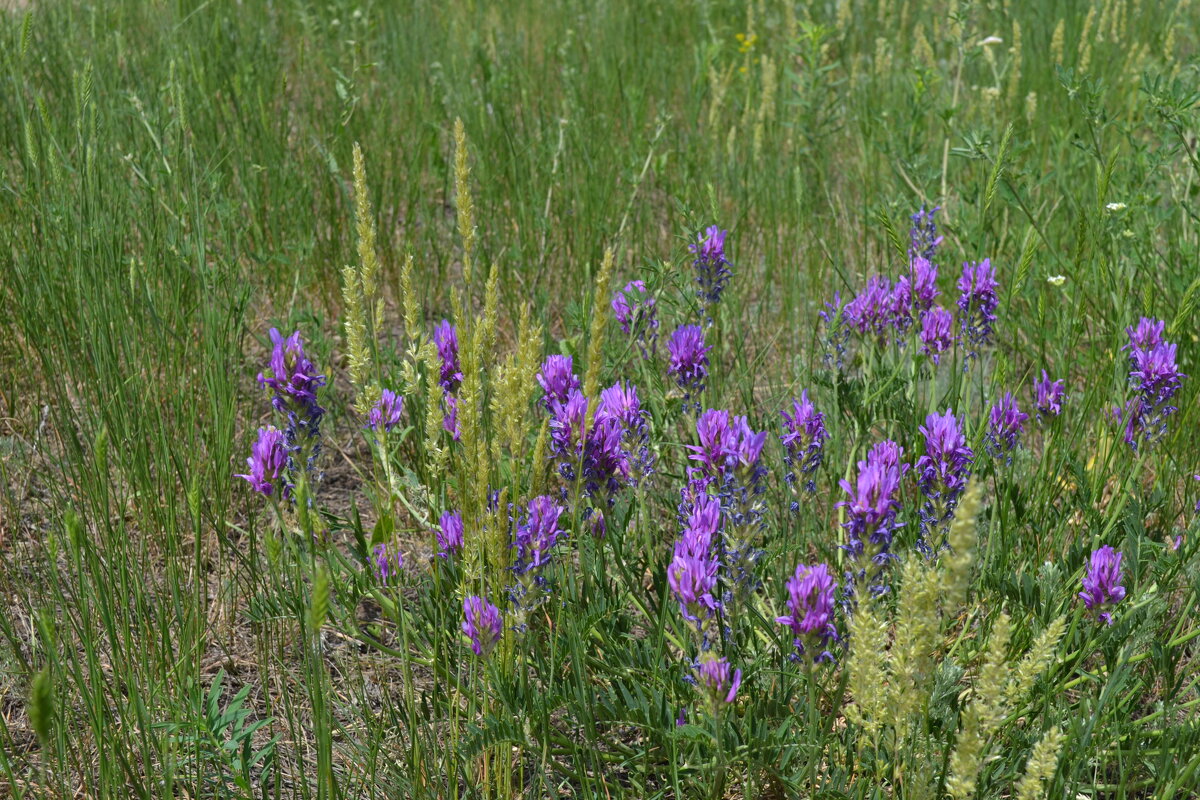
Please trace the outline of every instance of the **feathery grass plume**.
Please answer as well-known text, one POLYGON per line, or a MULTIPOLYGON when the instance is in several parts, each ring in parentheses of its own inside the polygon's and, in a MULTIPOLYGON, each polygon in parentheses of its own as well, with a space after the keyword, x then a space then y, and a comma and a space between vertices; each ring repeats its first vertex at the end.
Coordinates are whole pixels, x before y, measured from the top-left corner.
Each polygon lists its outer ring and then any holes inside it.
POLYGON ((839 0, 836 12, 836 28, 844 37, 848 36, 852 30, 850 23, 853 13, 853 0, 839 0))
POLYGON ((370 376, 373 370, 372 359, 367 343, 367 331, 366 316, 362 301, 363 295, 361 291, 360 273, 353 265, 345 265, 342 270, 342 289, 344 308, 343 326, 346 339, 349 379, 355 393, 354 408, 361 415, 366 416, 374 402, 370 376))
MULTIPOLYGON (((470 292, 473 265, 472 260, 475 247, 475 229, 473 215, 473 202, 469 181, 470 176, 469 157, 465 127, 460 117, 455 120, 454 134, 455 140, 455 198, 457 213, 457 225, 463 248, 463 284, 465 291, 470 292)), ((461 320, 465 318, 460 315, 455 318, 461 320)))
POLYGON ((1060 18, 1053 32, 1050 45, 1051 63, 1055 65, 1061 65, 1063 61, 1065 29, 1065 18, 1060 18))
POLYGON ((1095 42, 1102 43, 1106 40, 1106 35, 1111 27, 1111 20, 1113 9, 1113 0, 1104 0, 1102 5, 1096 30, 1095 42))
POLYGON ((1036 680, 1050 665, 1054 660, 1057 647, 1065 630, 1066 620, 1065 616, 1059 616, 1047 626, 1034 642, 1030 649, 1016 667, 1006 691, 1008 704, 1014 704, 1020 701, 1032 687, 1036 680))
POLYGON ((1015 17, 1012 22, 1012 44, 1010 49, 1011 57, 1008 80, 1008 101, 1011 105, 1017 101, 1021 76, 1022 54, 1022 37, 1021 26, 1015 17))
POLYGON ((48 664, 32 679, 29 703, 27 709, 27 715, 43 751, 48 751, 50 739, 52 732, 54 712, 53 699, 53 685, 48 664))
POLYGON ((411 347, 423 339, 423 331, 421 323, 422 316, 419 297, 413 287, 412 278, 414 259, 411 251, 406 253, 404 264, 401 269, 400 280, 400 286, 403 302, 405 332, 411 347))
POLYGON ((956 509, 947 540, 951 550, 941 556, 940 586, 943 608, 952 611, 962 607, 966 602, 977 541, 977 517, 981 503, 979 482, 973 481, 965 489, 956 509))
POLYGON ((890 653, 891 671, 888 706, 893 715, 892 724, 899 737, 907 736, 908 722, 924 705, 930 686, 929 678, 932 674, 934 666, 933 658, 940 626, 938 607, 940 585, 932 570, 922 558, 907 557, 902 564, 900 594, 896 617, 895 634, 890 653))
POLYGON ((844 708, 847 719, 863 728, 872 743, 877 741, 886 710, 887 696, 885 685, 884 661, 888 635, 888 624, 877 613, 875 601, 865 597, 852 616, 849 623, 850 645, 846 668, 849 674, 847 687, 853 700, 844 708))
POLYGON ((962 723, 954 751, 950 761, 946 787, 951 796, 959 800, 973 797, 986 750, 987 741, 1002 721, 1006 705, 1004 691, 1008 680, 1007 649, 1011 633, 1011 619, 1002 611, 992 626, 983 665, 971 701, 962 714, 962 723))
POLYGON ((517 346, 497 369, 493 382, 491 404, 493 419, 497 421, 494 446, 504 445, 514 456, 521 452, 529 432, 529 416, 526 412, 532 389, 536 384, 538 345, 542 338, 542 326, 534 326, 531 317, 530 308, 528 304, 522 306, 517 333, 517 346))
POLYGON ((768 121, 773 120, 775 112, 775 95, 777 86, 776 69, 774 64, 770 57, 764 53, 760 59, 762 78, 762 92, 755 125, 753 149, 755 160, 761 155, 763 139, 765 134, 765 127, 768 121))
POLYGON ((936 59, 932 48, 925 34, 924 26, 918 22, 914 35, 913 54, 916 61, 926 68, 931 69, 936 66, 936 59))
POLYGON ((1167 58, 1171 58, 1176 48, 1176 25, 1171 24, 1168 29, 1164 40, 1163 53, 1167 58))
POLYGON ((1034 122, 1037 114, 1037 106, 1038 96, 1036 91, 1031 91, 1026 95, 1025 102, 1025 116, 1027 121, 1031 126, 1034 122))
MULTIPOLYGON (((584 394, 588 399, 598 397, 605 328, 610 310, 609 303, 611 278, 614 265, 614 255, 611 245, 605 251, 599 272, 596 279, 589 336, 588 365, 584 383, 584 394)), ((598 402, 589 402, 584 430, 590 430, 598 402)))
POLYGON ((1092 51, 1092 45, 1091 32, 1096 16, 1096 8, 1094 5, 1089 8, 1089 11, 1085 19, 1079 42, 1078 57, 1077 63, 1079 72, 1083 73, 1088 70, 1090 63, 1092 51))
POLYGON ((715 129, 715 124, 734 73, 734 67, 732 63, 723 73, 719 73, 714 66, 710 65, 708 74, 710 94, 711 98, 708 111, 708 129, 715 129))
POLYGON ((498 309, 500 294, 498 282, 499 278, 497 266, 494 262, 491 266, 485 288, 484 308, 479 332, 481 336, 479 349, 476 354, 477 362, 482 365, 492 364, 495 353, 495 347, 497 339, 498 309))
POLYGON ((360 276, 359 284, 362 292, 364 309, 370 316, 367 321, 372 338, 382 325, 383 304, 379 289, 380 267, 376 250, 376 228, 370 203, 365 170, 365 160, 360 146, 356 141, 353 146, 353 181, 355 196, 355 213, 360 276))
POLYGON ((1064 738, 1061 728, 1053 725, 1043 736, 1033 748, 1024 773, 1016 786, 1016 800, 1039 800, 1044 797, 1044 783, 1052 778, 1056 770, 1064 738))
POLYGON ((877 37, 875 41, 874 62, 874 73, 877 78, 885 78, 891 73, 892 67, 892 59, 890 41, 885 37, 877 37))
POLYGON ((319 637, 322 628, 327 620, 330 608, 331 595, 330 576, 327 568, 323 564, 318 567, 313 580, 312 590, 307 617, 307 623, 310 636, 319 637))

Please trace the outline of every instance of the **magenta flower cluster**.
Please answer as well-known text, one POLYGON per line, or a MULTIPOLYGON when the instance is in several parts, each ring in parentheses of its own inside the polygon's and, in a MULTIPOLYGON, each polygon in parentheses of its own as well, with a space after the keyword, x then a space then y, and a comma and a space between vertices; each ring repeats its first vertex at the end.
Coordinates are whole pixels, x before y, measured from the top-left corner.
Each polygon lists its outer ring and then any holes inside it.
POLYGON ((1178 409, 1172 402, 1185 376, 1179 369, 1176 359, 1177 345, 1162 338, 1165 326, 1161 320, 1143 317, 1136 326, 1125 328, 1129 342, 1125 347, 1130 362, 1129 382, 1136 394, 1124 407, 1114 407, 1113 416, 1124 428, 1124 441, 1136 450, 1140 443, 1151 446, 1166 433, 1168 418, 1178 409))
POLYGON ((691 511, 676 543, 672 560, 667 573, 669 587, 679 605, 682 616, 702 630, 708 619, 721 608, 715 595, 717 582, 718 560, 714 551, 714 539, 721 524, 721 511, 719 501, 706 494, 701 494, 694 498, 691 511))
POLYGON ((698 411, 701 403, 695 399, 704 390, 708 371, 709 362, 708 355, 713 348, 705 344, 704 330, 696 325, 684 325, 677 328, 668 341, 668 373, 684 393, 684 411, 694 407, 698 411))
POLYGON ((890 549, 894 533, 903 525, 896 520, 900 508, 899 491, 902 477, 910 466, 902 461, 903 449, 893 441, 886 440, 873 445, 865 460, 857 462, 858 472, 856 480, 853 484, 843 478, 839 484, 848 497, 837 505, 846 509, 848 542, 845 547, 856 559, 869 561, 881 565, 891 558, 890 549))
POLYGON ((368 414, 368 422, 367 427, 371 430, 389 432, 400 425, 404 408, 403 398, 392 391, 386 389, 381 392, 380 399, 373 405, 368 414))
POLYGON ((1125 597, 1127 591, 1122 584, 1122 553, 1114 550, 1111 546, 1105 545, 1094 551, 1090 558, 1089 567, 1082 581, 1082 590, 1079 595, 1088 610, 1096 614, 1098 620, 1107 624, 1112 624, 1111 609, 1125 597))
POLYGON ((473 595, 466 598, 463 605, 464 619, 461 628, 464 634, 470 639, 472 651, 478 656, 487 657, 501 638, 503 627, 502 614, 496 606, 477 595, 473 595))
POLYGON ((706 308, 718 302, 732 275, 730 262, 726 258, 724 247, 728 232, 713 224, 698 236, 696 243, 689 245, 689 249, 696 256, 693 265, 695 273, 696 293, 702 307, 706 308))
POLYGON ((464 526, 460 511, 447 511, 442 513, 438 527, 434 530, 439 551, 437 555, 443 559, 447 559, 460 553, 464 543, 464 526))
POLYGON ((439 383, 443 390, 443 429, 452 435, 453 441, 459 441, 461 434, 457 416, 458 400, 456 393, 463 379, 459 358, 457 332, 456 327, 444 318, 434 329, 433 340, 440 360, 439 383))
POLYGON ((794 576, 787 583, 788 596, 787 606, 789 614, 777 617, 775 622, 789 627, 794 637, 794 644, 801 656, 816 661, 833 659, 829 649, 830 644, 839 641, 838 633, 833 621, 837 583, 825 563, 810 566, 802 564, 797 566, 794 576))
POLYGON ((1012 451, 1018 446, 1020 437, 1024 429, 1024 424, 1028 419, 1028 415, 1021 410, 1011 392, 1006 392, 999 402, 993 405, 989 412, 989 422, 986 438, 985 446, 989 454, 996 459, 1004 458, 1007 463, 1011 463, 1012 451))
POLYGON ((624 288, 615 292, 611 302, 611 306, 615 319, 625 335, 633 337, 637 341, 643 359, 655 354, 657 350, 659 323, 655 298, 648 291, 645 282, 639 279, 627 283, 624 288))
POLYGON ((1046 370, 1042 370, 1041 379, 1034 382, 1035 404, 1035 409, 1038 421, 1042 422, 1061 415, 1063 404, 1067 398, 1064 380, 1051 380, 1046 370))
POLYGON ((974 460, 974 452, 968 445, 960 424, 948 408, 942 416, 934 413, 927 416, 925 423, 920 429, 925 441, 925 453, 917 459, 915 467, 919 487, 925 499, 921 508, 921 527, 923 536, 927 536, 950 520, 970 476, 974 460))
MULTIPOLYGON (((780 438, 784 448, 785 480, 793 488, 797 480, 797 471, 807 478, 805 489, 810 492, 815 491, 815 483, 811 477, 822 463, 824 445, 829 435, 824 422, 824 414, 816 410, 806 391, 802 391, 801 398, 792 400, 792 414, 782 410, 784 432, 780 438)), ((792 506, 793 512, 797 510, 799 504, 793 501, 792 506)))

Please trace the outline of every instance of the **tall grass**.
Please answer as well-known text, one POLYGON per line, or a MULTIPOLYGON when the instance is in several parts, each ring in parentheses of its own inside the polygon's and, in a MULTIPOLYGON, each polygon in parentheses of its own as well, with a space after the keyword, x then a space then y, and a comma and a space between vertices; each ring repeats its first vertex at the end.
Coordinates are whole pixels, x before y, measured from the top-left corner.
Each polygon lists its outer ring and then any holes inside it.
POLYGON ((968 4, 964 2, 364 3, 118 2, 50 2, 0 14, 0 588, 0 776, 13 796, 716 796, 1003 796, 1047 796, 1184 797, 1199 783, 1196 666, 1196 380, 1185 381, 1165 440, 1131 453, 1107 413, 1127 392, 1124 328, 1143 315, 1164 319, 1184 373, 1195 375, 1200 286, 1196 194, 1197 11, 1185 0, 968 4), (838 485, 877 438, 898 438, 916 458, 925 414, 953 405, 982 461, 986 408, 1009 389, 1025 404, 1041 368, 1068 379, 1068 408, 1054 428, 1030 437, 1009 469, 979 468, 978 547, 960 605, 907 591, 946 567, 916 563, 914 506, 906 506, 894 592, 837 622, 856 633, 834 663, 806 669, 789 662, 789 638, 775 622, 796 563, 846 563, 838 485), (684 679, 697 652, 665 577, 695 420, 682 413, 660 353, 675 324, 698 319, 687 243, 712 222, 727 227, 735 277, 713 314, 707 406, 749 415, 772 465, 760 590, 744 606, 726 650, 746 672, 737 703, 708 715, 684 679), (487 659, 474 659, 458 633, 465 594, 506 602, 507 506, 559 488, 533 374, 545 353, 570 353, 590 392, 624 378, 639 386, 660 471, 606 513, 606 537, 588 537, 585 503, 571 496, 547 601, 487 659), (837 291, 849 299, 875 274, 899 275, 912 210, 941 205, 943 300, 959 262, 991 257, 1002 285, 998 343, 965 373, 957 363, 923 376, 908 351, 865 347, 844 374, 825 368, 818 313, 837 291), (258 384, 272 326, 303 331, 309 356, 326 375, 324 445, 312 508, 265 501, 233 478, 270 411, 258 384), (832 432, 815 494, 793 515, 779 460, 779 413, 807 388, 832 432), (1089 552, 1106 543, 1124 552, 1129 597, 1114 626, 1097 625, 1075 598, 1089 552), (659 358, 648 360, 605 314, 611 291, 638 277, 652 288, 663 324, 659 358), (445 316, 458 325, 466 379, 463 442, 444 434, 432 326, 445 316), (852 687, 881 674, 882 708, 910 663, 891 659, 910 641, 922 642, 910 718, 873 720, 852 687), (363 432, 363 411, 384 387, 405 394, 405 430, 383 445, 363 432), (448 508, 464 509, 471 557, 438 560, 431 527, 448 508), (381 542, 407 554, 399 582, 374 578, 370 549, 381 542), (367 349, 355 355, 345 319, 355 293, 362 295, 367 349), (1020 660, 1062 616, 1062 640, 1034 668, 1020 660), (864 672, 853 647, 875 635, 888 654, 864 672), (933 630, 912 631, 909 608, 937 618, 933 630), (356 356, 372 363, 357 387, 349 382, 356 356), (957 778, 978 762, 977 789, 957 778))

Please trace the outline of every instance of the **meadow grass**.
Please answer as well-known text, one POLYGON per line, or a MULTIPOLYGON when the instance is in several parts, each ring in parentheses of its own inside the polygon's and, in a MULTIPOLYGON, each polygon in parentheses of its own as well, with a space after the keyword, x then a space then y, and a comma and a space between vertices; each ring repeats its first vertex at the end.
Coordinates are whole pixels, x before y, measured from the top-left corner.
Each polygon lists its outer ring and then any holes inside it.
POLYGON ((1183 378, 1163 437, 1130 449, 1109 410, 1131 398, 1125 327, 1161 318, 1183 374, 1200 372, 1196 8, 1179 1, 926 2, 392 3, 43 2, 0 12, 0 633, 0 793, 20 797, 1191 797, 1200 785, 1198 657, 1197 382, 1183 378), (750 589, 730 592, 700 631, 684 617, 669 575, 698 419, 667 370, 667 341, 680 324, 699 324, 711 347, 702 409, 727 409, 767 435, 761 458, 763 494, 722 497, 722 537, 744 532, 756 552, 750 589), (875 275, 907 275, 910 214, 937 205, 941 303, 953 310, 960 263, 990 258, 999 284, 994 341, 969 360, 961 340, 934 366, 914 335, 852 336, 842 365, 830 362, 826 302, 855 298, 875 275), (921 556, 919 466, 905 476, 885 593, 849 596, 853 510, 839 505, 875 442, 895 439, 916 463, 927 415, 951 407, 974 454, 972 485, 936 559, 921 556), (599 390, 623 379, 636 384, 655 473, 607 498, 564 476, 587 468, 589 451, 564 450, 535 378, 547 354, 570 354, 594 424, 599 390), (301 332, 324 410, 316 468, 266 499, 238 477, 260 426, 287 424, 254 377, 269 367, 269 328, 301 332), (829 661, 798 657, 782 616, 795 567, 822 562, 839 583, 829 661), (1027 413, 1042 369, 1066 382, 1062 416, 1028 421, 1012 460, 987 454, 988 409, 1010 390, 1027 413), (806 390, 829 431, 811 493, 786 483, 781 414, 806 390), (1078 597, 1091 553, 1104 544, 1122 552, 1125 595, 1106 625, 1078 597), (724 228, 733 275, 717 303, 698 303, 690 244, 711 224, 724 228), (549 563, 522 575, 513 542, 539 495, 562 509, 549 563), (612 292, 643 279, 662 327, 652 354, 612 320, 612 292), (470 595, 496 603, 504 629, 490 654, 476 656, 459 627, 470 595), (462 378, 447 395, 433 329, 443 317, 456 325, 462 378), (384 388, 404 396, 402 423, 386 433, 363 429, 384 388), (462 552, 439 559, 435 528, 451 509, 464 519, 462 552), (696 665, 727 658, 721 693, 706 693, 696 665), (442 427, 450 396, 459 404, 457 441, 442 427), (405 563, 381 577, 377 546, 405 563))

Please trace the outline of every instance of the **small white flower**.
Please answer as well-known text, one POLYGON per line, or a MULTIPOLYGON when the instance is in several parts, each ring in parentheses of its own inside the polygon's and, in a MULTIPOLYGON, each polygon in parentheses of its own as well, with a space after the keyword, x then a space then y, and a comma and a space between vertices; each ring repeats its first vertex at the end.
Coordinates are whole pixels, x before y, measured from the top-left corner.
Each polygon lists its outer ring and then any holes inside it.
POLYGON ((1106 204, 1106 209, 1111 212, 1118 212, 1123 210, 1127 208, 1126 204, 1122 202, 1114 202, 1106 204))
POLYGON ((1066 280, 1066 276, 1059 274, 1061 275, 1052 275, 1047 277, 1047 282, 1054 286, 1062 286, 1066 280))
POLYGON ((994 35, 985 38, 979 42, 979 46, 984 47, 995 45, 1002 44, 1003 40, 999 37, 994 35))

